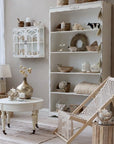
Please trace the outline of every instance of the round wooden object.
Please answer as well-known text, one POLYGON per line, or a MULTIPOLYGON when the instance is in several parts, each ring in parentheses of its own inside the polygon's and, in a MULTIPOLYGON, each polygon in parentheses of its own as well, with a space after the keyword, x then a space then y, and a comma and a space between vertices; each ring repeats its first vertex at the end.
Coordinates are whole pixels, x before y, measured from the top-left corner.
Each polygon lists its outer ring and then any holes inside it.
POLYGON ((93 127, 92 125, 93 129, 92 142, 92 144, 114 144, 114 123, 111 123, 107 125, 100 125, 97 123, 93 123, 93 127))
POLYGON ((87 36, 84 34, 76 34, 72 39, 70 45, 71 46, 73 47, 76 46, 78 51, 86 51, 86 46, 90 45, 89 44, 87 36), (80 48, 77 44, 79 40, 80 41, 82 42, 82 46, 80 48))

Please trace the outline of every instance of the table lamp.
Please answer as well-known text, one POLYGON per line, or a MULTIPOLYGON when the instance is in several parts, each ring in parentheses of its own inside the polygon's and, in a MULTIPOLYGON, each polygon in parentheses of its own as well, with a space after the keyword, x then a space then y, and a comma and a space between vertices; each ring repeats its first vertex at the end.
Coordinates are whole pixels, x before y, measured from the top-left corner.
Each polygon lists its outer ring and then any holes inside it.
POLYGON ((12 77, 10 68, 11 67, 7 64, 4 65, 0 65, 0 95, 5 95, 6 91, 6 78, 11 78, 12 77))

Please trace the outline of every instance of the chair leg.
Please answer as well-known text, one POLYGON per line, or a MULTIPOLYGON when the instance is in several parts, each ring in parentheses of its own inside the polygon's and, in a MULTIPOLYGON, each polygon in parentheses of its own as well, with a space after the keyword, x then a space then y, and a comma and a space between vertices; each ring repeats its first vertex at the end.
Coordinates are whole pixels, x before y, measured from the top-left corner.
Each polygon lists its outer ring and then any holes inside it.
POLYGON ((71 120, 71 135, 73 135, 73 120, 71 120))
POLYGON ((67 144, 71 144, 71 143, 74 139, 74 138, 80 134, 87 126, 87 124, 84 124, 75 134, 71 136, 72 137, 68 140, 67 144))

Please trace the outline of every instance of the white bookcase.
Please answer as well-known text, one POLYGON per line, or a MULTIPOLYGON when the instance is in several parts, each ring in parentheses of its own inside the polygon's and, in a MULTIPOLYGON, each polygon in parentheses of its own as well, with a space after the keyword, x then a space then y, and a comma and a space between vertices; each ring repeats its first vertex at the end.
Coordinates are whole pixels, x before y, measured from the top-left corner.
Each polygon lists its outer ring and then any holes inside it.
POLYGON ((43 58, 45 56, 44 41, 44 26, 33 26, 29 27, 22 27, 14 28, 13 31, 13 56, 19 58, 43 58))
POLYGON ((111 5, 108 3, 101 1, 95 1, 97 2, 93 2, 77 4, 53 8, 50 8, 49 15, 49 22, 50 20, 49 27, 49 103, 50 115, 55 115, 57 114, 56 109, 56 103, 60 102, 68 105, 73 104, 79 104, 88 96, 85 94, 81 95, 79 94, 75 94, 73 91, 75 85, 83 81, 95 83, 99 83, 103 80, 108 76, 110 75, 111 67, 111 51, 110 53, 111 47, 111 5), (88 38, 90 44, 96 40, 100 46, 101 42, 102 43, 100 51, 83 51, 69 52, 67 47, 69 47, 72 37, 79 33, 85 34, 88 38), (97 35, 98 30, 97 28, 93 29, 75 30, 63 31, 56 31, 56 26, 62 22, 64 22, 63 21, 67 23, 71 23, 71 25, 75 23, 78 23, 82 25, 88 25, 86 24, 90 22, 93 23, 100 23, 101 27, 101 34, 97 35), (102 65, 101 66, 100 72, 96 73, 92 73, 92 72, 85 73, 81 72, 82 63, 86 62, 85 61, 89 62, 91 64, 98 63, 96 62, 101 61, 102 65), (66 93, 56 91, 56 87, 59 82, 65 80, 71 83, 71 91, 66 93), (79 69, 68 73, 60 72, 58 72, 57 68, 57 64, 61 64, 67 66, 72 66, 76 69, 79 69), (65 45, 64 51, 58 51, 60 43, 64 43, 65 45), (102 19, 99 19, 98 17, 100 10, 102 13, 102 19))

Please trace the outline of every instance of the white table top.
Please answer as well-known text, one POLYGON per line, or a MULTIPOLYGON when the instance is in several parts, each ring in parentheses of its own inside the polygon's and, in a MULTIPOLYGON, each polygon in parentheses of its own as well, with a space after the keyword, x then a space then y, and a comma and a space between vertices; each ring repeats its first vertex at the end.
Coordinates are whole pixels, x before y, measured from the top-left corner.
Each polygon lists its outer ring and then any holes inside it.
POLYGON ((19 99, 19 98, 15 100, 11 100, 8 98, 6 98, 0 99, 0 109, 2 113, 2 129, 4 134, 6 134, 5 129, 5 119, 6 121, 5 111, 7 114, 7 118, 9 126, 10 124, 10 117, 9 112, 25 112, 32 111, 33 127, 33 135, 35 132, 35 127, 39 127, 37 125, 38 117, 38 113, 40 108, 41 110, 42 106, 44 100, 40 98, 31 97, 33 98, 29 99, 19 99))
POLYGON ((20 99, 11 101, 9 98, 6 98, 0 99, 0 104, 10 104, 12 105, 15 104, 13 105, 17 104, 15 105, 20 104, 18 105, 23 104, 28 104, 41 103, 44 101, 43 99, 39 98, 32 97, 31 99, 20 99))

